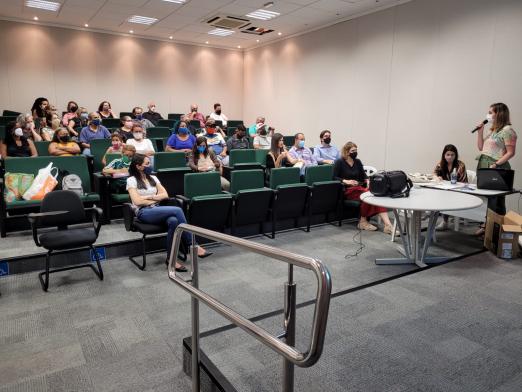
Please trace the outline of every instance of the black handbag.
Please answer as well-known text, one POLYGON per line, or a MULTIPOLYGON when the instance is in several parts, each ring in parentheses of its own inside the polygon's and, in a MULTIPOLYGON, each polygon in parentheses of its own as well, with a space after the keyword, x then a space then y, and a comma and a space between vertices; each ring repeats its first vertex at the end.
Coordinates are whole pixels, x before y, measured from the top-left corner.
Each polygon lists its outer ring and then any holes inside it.
POLYGON ((409 197, 410 190, 413 186, 413 183, 403 171, 381 171, 370 177, 370 185, 369 189, 373 196, 399 198, 400 197, 409 197))

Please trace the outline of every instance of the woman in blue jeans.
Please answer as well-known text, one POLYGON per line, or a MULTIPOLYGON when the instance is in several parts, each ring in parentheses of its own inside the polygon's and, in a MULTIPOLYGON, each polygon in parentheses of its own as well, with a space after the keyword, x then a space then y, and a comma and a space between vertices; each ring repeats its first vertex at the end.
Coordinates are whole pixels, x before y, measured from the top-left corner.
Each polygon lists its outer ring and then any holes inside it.
MULTIPOLYGON (((142 222, 148 224, 164 224, 168 226, 167 243, 167 261, 169 260, 172 244, 174 232, 177 226, 181 223, 186 223, 186 219, 181 208, 174 206, 160 206, 159 202, 169 197, 165 189, 156 176, 151 175, 152 169, 150 164, 150 160, 146 155, 136 154, 133 158, 130 165, 126 188, 130 196, 133 205, 135 209, 137 218, 142 222)), ((211 253, 205 251, 202 247, 198 247, 198 256, 202 258, 209 256, 211 253)), ((175 271, 184 272, 188 270, 176 260, 175 271)), ((191 234, 184 232, 183 238, 187 245, 191 245, 191 234)))

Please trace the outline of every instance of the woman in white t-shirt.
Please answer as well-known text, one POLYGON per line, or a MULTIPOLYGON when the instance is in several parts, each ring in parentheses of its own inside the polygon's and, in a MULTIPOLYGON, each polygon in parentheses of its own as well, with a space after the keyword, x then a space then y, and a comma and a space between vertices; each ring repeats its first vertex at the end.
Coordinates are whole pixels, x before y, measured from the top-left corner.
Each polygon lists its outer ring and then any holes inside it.
POLYGON ((155 150, 152 143, 150 139, 146 138, 144 132, 142 125, 138 123, 134 123, 131 129, 134 138, 127 139, 126 144, 133 145, 136 149, 136 153, 144 155, 150 158, 155 154, 155 150))
MULTIPOLYGON (((156 176, 151 175, 151 167, 150 160, 147 156, 140 154, 136 154, 133 158, 129 168, 129 176, 126 187, 136 212, 137 219, 143 223, 157 225, 165 224, 168 228, 167 239, 167 264, 170 257, 174 232, 177 226, 181 223, 186 223, 186 219, 182 209, 175 206, 160 206, 159 202, 169 198, 167 192, 156 176)), ((211 255, 211 253, 206 251, 202 247, 198 247, 198 257, 203 258, 211 255)), ((192 245, 191 237, 188 233, 184 232, 182 237, 187 245, 192 245)), ((188 271, 183 265, 176 261, 175 267, 176 271, 183 272, 188 271)))

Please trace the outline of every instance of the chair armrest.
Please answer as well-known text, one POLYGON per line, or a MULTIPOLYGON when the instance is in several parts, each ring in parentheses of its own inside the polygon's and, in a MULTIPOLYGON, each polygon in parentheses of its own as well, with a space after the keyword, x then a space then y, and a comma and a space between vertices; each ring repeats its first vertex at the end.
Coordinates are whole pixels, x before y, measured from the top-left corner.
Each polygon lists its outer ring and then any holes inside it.
POLYGON ((135 218, 136 218, 134 210, 131 204, 132 203, 124 203, 123 206, 122 210, 124 222, 124 224, 126 231, 133 231, 135 218))
POLYGON ((170 197, 167 199, 161 200, 159 204, 162 206, 171 206, 182 207, 182 202, 175 197, 170 197))
POLYGON ((102 223, 103 211, 101 208, 97 207, 93 207, 89 210, 91 210, 93 226, 94 226, 97 237, 98 236, 102 223))
POLYGON ((38 247, 41 247, 41 245, 38 238, 38 224, 40 219, 45 217, 47 216, 51 216, 62 215, 68 213, 68 211, 48 211, 50 212, 33 213, 29 213, 27 216, 31 226, 32 233, 33 239, 35 243, 38 247))
POLYGON ((190 205, 190 199, 183 195, 176 195, 176 197, 175 197, 180 203, 185 214, 186 212, 187 214, 187 210, 189 203, 190 205))

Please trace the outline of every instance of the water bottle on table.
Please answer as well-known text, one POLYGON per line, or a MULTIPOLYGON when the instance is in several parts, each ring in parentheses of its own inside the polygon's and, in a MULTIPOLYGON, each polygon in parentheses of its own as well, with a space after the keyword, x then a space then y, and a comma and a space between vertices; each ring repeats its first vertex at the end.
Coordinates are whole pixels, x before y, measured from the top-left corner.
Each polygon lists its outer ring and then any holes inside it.
POLYGON ((450 176, 451 184, 456 184, 457 182, 457 175, 456 168, 454 168, 453 171, 452 171, 450 176))

